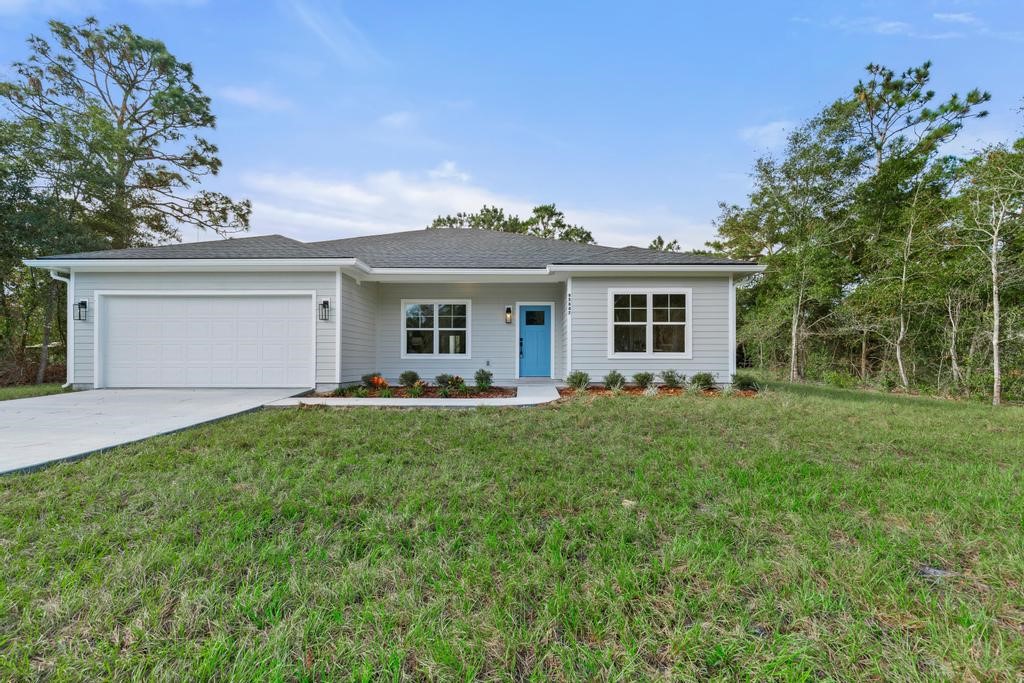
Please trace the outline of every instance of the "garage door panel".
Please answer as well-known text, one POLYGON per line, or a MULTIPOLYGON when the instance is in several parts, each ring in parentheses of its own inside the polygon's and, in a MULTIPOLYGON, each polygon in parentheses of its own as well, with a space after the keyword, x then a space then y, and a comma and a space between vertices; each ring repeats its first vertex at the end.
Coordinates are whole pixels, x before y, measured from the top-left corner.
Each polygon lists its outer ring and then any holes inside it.
POLYGON ((257 337, 260 329, 259 322, 254 320, 240 319, 236 321, 236 331, 240 339, 252 339, 257 337))
POLYGON ((230 344, 213 344, 210 348, 210 360, 216 363, 225 362, 232 362, 236 361, 235 354, 236 347, 230 344))
POLYGON ((127 387, 230 387, 310 386, 313 382, 313 310, 308 296, 178 296, 128 296, 106 295, 102 309, 101 346, 103 385, 127 387))
POLYGON ((212 320, 209 324, 211 333, 214 338, 236 338, 237 334, 237 324, 233 318, 212 320))
POLYGON ((209 363, 211 359, 211 344, 209 342, 200 344, 192 343, 187 345, 187 351, 186 360, 189 364, 200 363, 209 363))
POLYGON ((277 321, 268 320, 263 322, 260 333, 261 338, 279 339, 286 336, 288 329, 288 325, 282 321, 277 321))
POLYGON ((280 364, 286 361, 287 359, 285 352, 285 345, 279 344, 265 344, 261 347, 263 352, 261 359, 264 363, 273 363, 280 364))
POLYGON ((170 343, 161 344, 161 357, 157 360, 166 363, 179 363, 184 361, 186 357, 184 344, 178 342, 170 343))

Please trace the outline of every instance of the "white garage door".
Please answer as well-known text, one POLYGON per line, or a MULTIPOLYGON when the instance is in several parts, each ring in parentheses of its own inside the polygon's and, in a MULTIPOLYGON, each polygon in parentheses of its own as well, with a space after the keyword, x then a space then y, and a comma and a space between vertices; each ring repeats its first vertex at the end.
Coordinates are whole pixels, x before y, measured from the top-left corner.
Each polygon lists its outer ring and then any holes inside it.
POLYGON ((310 296, 291 295, 277 296, 180 296, 128 296, 104 295, 101 306, 100 370, 103 387, 308 387, 314 384, 313 303, 310 296))

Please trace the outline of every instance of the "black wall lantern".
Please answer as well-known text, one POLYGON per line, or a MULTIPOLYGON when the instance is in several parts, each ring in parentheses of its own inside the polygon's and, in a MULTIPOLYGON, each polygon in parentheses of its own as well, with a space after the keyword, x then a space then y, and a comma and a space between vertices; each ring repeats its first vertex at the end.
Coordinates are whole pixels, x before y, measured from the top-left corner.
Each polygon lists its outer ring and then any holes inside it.
POLYGON ((74 304, 74 319, 77 321, 86 321, 87 317, 87 307, 88 305, 86 300, 80 300, 74 304))
POLYGON ((512 306, 505 306, 505 324, 512 324, 512 306))
POLYGON ((322 321, 329 321, 330 317, 330 303, 328 299, 321 300, 319 307, 319 319, 322 321))

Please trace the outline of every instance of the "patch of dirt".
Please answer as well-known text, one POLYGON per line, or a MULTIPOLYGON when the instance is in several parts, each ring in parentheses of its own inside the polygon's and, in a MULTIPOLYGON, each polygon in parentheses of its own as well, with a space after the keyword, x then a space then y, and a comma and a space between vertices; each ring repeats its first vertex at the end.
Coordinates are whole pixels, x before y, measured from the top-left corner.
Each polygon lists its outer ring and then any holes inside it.
MULTIPOLYGON (((517 396, 517 389, 513 387, 499 387, 495 386, 483 391, 479 391, 472 389, 460 393, 450 392, 447 398, 508 398, 517 396)), ((409 396, 407 387, 390 387, 390 396, 383 396, 390 398, 446 398, 438 393, 438 386, 428 386, 420 396, 409 396)), ((381 389, 368 389, 365 395, 355 395, 351 390, 341 394, 337 394, 333 392, 314 392, 312 396, 327 398, 335 397, 360 398, 380 398, 381 389)))

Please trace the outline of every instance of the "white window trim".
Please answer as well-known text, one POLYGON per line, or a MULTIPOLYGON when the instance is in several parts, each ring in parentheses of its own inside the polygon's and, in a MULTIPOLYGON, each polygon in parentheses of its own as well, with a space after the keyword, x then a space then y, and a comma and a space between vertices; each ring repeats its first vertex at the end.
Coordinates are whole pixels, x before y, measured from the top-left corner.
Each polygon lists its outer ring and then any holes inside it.
POLYGON ((470 299, 428 299, 402 299, 400 303, 400 358, 414 360, 418 359, 431 360, 472 359, 472 305, 470 299), (430 354, 410 354, 406 352, 406 307, 411 304, 435 306, 434 317, 434 352, 430 354), (462 304, 466 306, 466 354, 438 354, 438 348, 440 335, 439 320, 436 307, 445 304, 462 304))
POLYGON ((692 288, 666 287, 643 287, 637 288, 624 287, 620 288, 607 288, 607 359, 692 359, 692 288), (614 352, 614 298, 615 294, 647 294, 646 347, 648 351, 640 353, 630 352, 614 352), (652 313, 654 294, 684 294, 686 302, 685 309, 684 337, 685 353, 657 353, 653 351, 653 318, 652 313))

